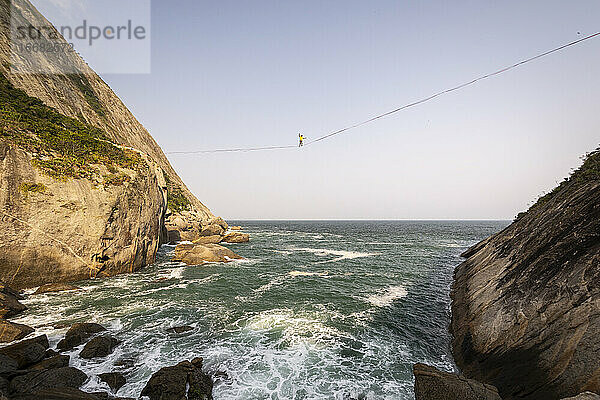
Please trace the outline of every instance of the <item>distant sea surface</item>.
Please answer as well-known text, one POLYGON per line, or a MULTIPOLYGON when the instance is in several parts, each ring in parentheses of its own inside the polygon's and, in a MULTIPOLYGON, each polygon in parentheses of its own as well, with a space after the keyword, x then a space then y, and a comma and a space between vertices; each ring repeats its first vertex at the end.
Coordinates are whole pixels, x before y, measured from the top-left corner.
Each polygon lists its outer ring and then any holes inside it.
POLYGON ((106 279, 80 282, 81 291, 31 296, 26 301, 29 310, 16 321, 38 328, 55 345, 73 322, 99 322, 124 342, 108 358, 97 361, 79 359, 77 350, 71 352, 71 364, 84 370, 91 378, 83 390, 109 389, 95 377, 99 372, 120 371, 127 375, 127 383, 117 395, 137 398, 151 374, 160 368, 199 356, 204 357, 206 369, 216 376, 214 399, 414 399, 412 365, 417 362, 424 362, 450 372, 455 368, 450 351, 450 302, 449 295, 454 267, 461 263, 460 252, 508 225, 508 221, 314 221, 233 221, 231 225, 241 225, 252 238, 251 243, 228 246, 247 259, 226 264, 187 266, 169 261, 175 246, 163 246, 157 263, 138 272, 106 279), (194 330, 183 334, 169 334, 166 328, 189 324, 194 330))

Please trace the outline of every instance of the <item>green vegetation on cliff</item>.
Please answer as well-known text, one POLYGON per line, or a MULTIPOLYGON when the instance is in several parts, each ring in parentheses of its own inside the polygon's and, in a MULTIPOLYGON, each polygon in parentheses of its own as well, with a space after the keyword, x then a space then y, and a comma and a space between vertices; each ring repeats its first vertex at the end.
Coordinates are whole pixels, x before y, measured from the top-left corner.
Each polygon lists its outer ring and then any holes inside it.
POLYGON ((20 188, 21 192, 27 195, 30 193, 44 193, 47 189, 45 185, 40 183, 21 183, 20 188))
POLYGON ((110 142, 102 130, 79 120, 62 115, 56 110, 47 106, 40 100, 30 96, 13 86, 4 75, 0 74, 0 140, 7 140, 25 149, 33 155, 34 165, 53 178, 63 180, 69 178, 90 178, 100 174, 97 165, 103 165, 112 170, 116 167, 135 169, 141 164, 141 158, 136 152, 120 148, 110 142))
POLYGON ((171 180, 168 174, 163 171, 167 185, 167 206, 171 211, 179 213, 183 211, 191 210, 192 206, 189 200, 183 193, 179 187, 171 180))
POLYGON ((556 187, 550 192, 539 198, 535 204, 530 207, 528 211, 519 213, 515 219, 516 220, 520 219, 529 212, 542 206, 552 200, 556 195, 574 184, 581 184, 592 181, 600 181, 600 148, 587 154, 583 157, 584 161, 581 167, 574 171, 570 176, 566 178, 556 187))

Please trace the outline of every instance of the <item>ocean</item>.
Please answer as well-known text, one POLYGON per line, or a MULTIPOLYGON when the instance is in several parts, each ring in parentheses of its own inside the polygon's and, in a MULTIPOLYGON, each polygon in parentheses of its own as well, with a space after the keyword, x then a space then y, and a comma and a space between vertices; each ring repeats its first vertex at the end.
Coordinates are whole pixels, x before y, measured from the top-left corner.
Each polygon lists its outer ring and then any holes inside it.
POLYGON ((454 268, 461 262, 460 253, 477 242, 507 226, 509 221, 232 221, 230 225, 241 225, 252 238, 250 243, 226 245, 247 259, 226 264, 187 266, 169 261, 175 246, 162 246, 156 263, 136 273, 76 283, 83 290, 30 296, 23 302, 30 308, 14 322, 28 324, 47 336, 54 347, 73 322, 98 322, 123 342, 108 358, 97 360, 85 360, 78 357, 78 349, 71 352, 71 364, 85 371, 91 378, 82 389, 89 391, 109 389, 95 375, 118 370, 126 374, 127 382, 118 392, 119 396, 137 398, 151 374, 160 368, 199 356, 204 358, 205 369, 215 377, 214 399, 414 399, 412 365, 421 361, 447 371, 456 370, 450 351, 450 290, 454 268), (179 334, 166 332, 168 327, 191 325, 193 330, 179 334))

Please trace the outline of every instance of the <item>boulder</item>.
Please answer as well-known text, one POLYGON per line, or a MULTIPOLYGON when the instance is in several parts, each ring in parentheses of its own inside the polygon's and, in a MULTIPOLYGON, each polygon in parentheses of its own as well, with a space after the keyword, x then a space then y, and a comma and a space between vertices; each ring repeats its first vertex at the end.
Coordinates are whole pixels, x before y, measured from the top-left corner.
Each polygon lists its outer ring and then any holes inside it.
POLYGON ((100 336, 92 339, 87 343, 79 355, 81 358, 88 359, 100 357, 105 357, 112 353, 115 347, 120 343, 117 339, 110 336, 100 336))
POLYGON ((53 293, 58 292, 65 291, 80 290, 80 288, 79 287, 68 284, 62 283, 56 283, 52 284, 46 284, 39 287, 33 294, 53 293))
POLYGON ((220 236, 226 231, 219 225, 215 224, 211 224, 203 228, 200 233, 200 236, 220 236))
POLYGON ((573 397, 572 397, 561 399, 564 400, 600 400, 600 395, 590 392, 585 392, 573 397))
POLYGON ((225 247, 214 244, 201 245, 191 244, 181 244, 176 247, 174 256, 172 260, 182 262, 188 265, 201 265, 208 262, 230 262, 237 259, 243 259, 243 258, 225 247))
POLYGON ((96 394, 87 393, 75 388, 60 387, 62 388, 43 389, 29 394, 19 394, 11 397, 12 400, 84 400, 101 400, 110 399, 106 393, 106 397, 102 397, 96 394))
POLYGON ((191 361, 191 363, 194 367, 190 373, 188 379, 189 388, 188 391, 188 400, 212 400, 212 395, 213 383, 211 378, 202 371, 203 358, 196 358, 191 361))
POLYGON ((69 329, 65 335, 65 338, 58 343, 57 348, 61 350, 70 350, 82 344, 90 338, 94 334, 106 331, 106 329, 100 325, 95 323, 76 323, 69 329))
POLYGON ((115 392, 116 392, 126 383, 126 379, 122 373, 116 372, 110 373, 105 373, 98 375, 99 379, 103 382, 107 383, 110 388, 115 392))
POLYGON ((414 365, 413 370, 415 378, 415 400, 502 400, 495 387, 478 382, 474 380, 467 379, 462 376, 450 373, 440 371, 433 367, 420 363, 414 365))
POLYGON ((174 333, 178 334, 190 331, 194 329, 193 327, 185 325, 186 326, 178 326, 169 328, 165 331, 172 333, 174 333))
POLYGON ((19 302, 19 300, 22 300, 22 296, 16 291, 4 283, 0 281, 0 318, 10 318, 26 310, 26 306, 19 302))
POLYGON ((17 361, 10 357, 3 354, 0 354, 0 375, 3 375, 11 373, 15 371, 19 368, 17 361))
POLYGON ((70 356, 66 355, 58 355, 45 359, 27 368, 31 371, 36 370, 54 369, 53 368, 69 367, 70 356))
POLYGON ((229 243, 245 243, 250 241, 250 235, 248 234, 243 233, 239 232, 230 232, 225 235, 222 242, 229 243))
POLYGON ((16 290, 2 281, 0 281, 0 293, 12 296, 18 300, 23 300, 23 297, 20 292, 16 290))
POLYGON ((46 335, 42 335, 31 339, 26 340, 1 348, 0 349, 0 354, 14 360, 17 364, 17 369, 24 369, 31 365, 40 361, 44 358, 49 345, 48 340, 46 335))
POLYGON ((585 391, 600 393, 600 236, 600 151, 588 156, 582 167, 550 193, 540 199, 526 212, 521 214, 508 227, 465 252, 467 258, 455 271, 452 292, 452 318, 450 327, 454 360, 466 377, 495 385, 504 399, 558 399, 572 396, 585 391))
POLYGON ((229 227, 230 230, 235 231, 241 231, 242 229, 242 227, 240 226, 233 226, 229 227))
POLYGON ((0 400, 3 400, 7 398, 4 396, 8 396, 9 392, 9 380, 2 376, 0 376, 0 400))
POLYGON ((87 379, 87 375, 83 372, 73 367, 63 367, 54 369, 34 371, 21 376, 14 377, 10 383, 10 389, 11 393, 34 393, 42 390, 60 388, 79 388, 87 379))
POLYGON ((193 241, 194 244, 216 244, 220 243, 223 239, 223 236, 217 235, 213 235, 211 236, 203 236, 193 241))
POLYGON ((16 323, 11 322, 0 318, 0 343, 7 343, 22 339, 27 336, 35 330, 28 326, 16 323))
POLYGON ((202 370, 202 358, 196 358, 192 362, 186 361, 180 363, 175 366, 162 368, 152 376, 142 391, 141 395, 149 397, 150 400, 179 400, 183 399, 194 400, 212 400, 212 380, 202 370))

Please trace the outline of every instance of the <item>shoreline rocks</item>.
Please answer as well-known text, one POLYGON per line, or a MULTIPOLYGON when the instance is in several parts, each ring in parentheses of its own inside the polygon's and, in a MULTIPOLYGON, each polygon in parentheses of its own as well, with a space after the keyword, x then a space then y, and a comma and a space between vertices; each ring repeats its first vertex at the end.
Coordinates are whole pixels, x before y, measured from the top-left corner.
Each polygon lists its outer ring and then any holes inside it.
POLYGON ((61 351, 70 350, 84 343, 95 334, 106 331, 106 328, 98 324, 94 323, 74 323, 71 327, 66 333, 64 338, 57 344, 57 348, 61 350, 61 351))
POLYGON ((415 400, 502 400, 496 388, 464 377, 460 375, 439 371, 434 367, 419 363, 414 365, 413 370, 415 378, 415 400))
POLYGON ((154 373, 140 394, 146 396, 151 400, 177 399, 198 400, 212 400, 212 393, 213 383, 211 378, 202 371, 203 358, 196 358, 191 361, 185 361, 171 367, 165 367, 154 373))
POLYGON ((224 237, 222 241, 226 243, 245 243, 250 241, 250 235, 245 233, 237 232, 228 232, 224 237))
POLYGON ((79 354, 80 358, 88 359, 105 357, 111 354, 116 346, 120 344, 120 341, 111 336, 105 335, 103 336, 99 336, 92 339, 87 343, 79 354))
POLYGON ((22 339, 35 331, 34 329, 28 326, 22 324, 14 323, 0 318, 0 343, 7 343, 22 339))
POLYGON ((80 290, 80 288, 69 284, 63 283, 57 283, 55 284, 46 284, 41 286, 33 293, 34 295, 48 293, 53 293, 65 291, 69 291, 80 290))
POLYGON ((208 263, 227 263, 236 260, 244 259, 243 258, 227 248, 216 244, 208 244, 204 245, 196 244, 180 244, 175 248, 175 252, 172 260, 182 262, 188 265, 202 265, 208 263))

